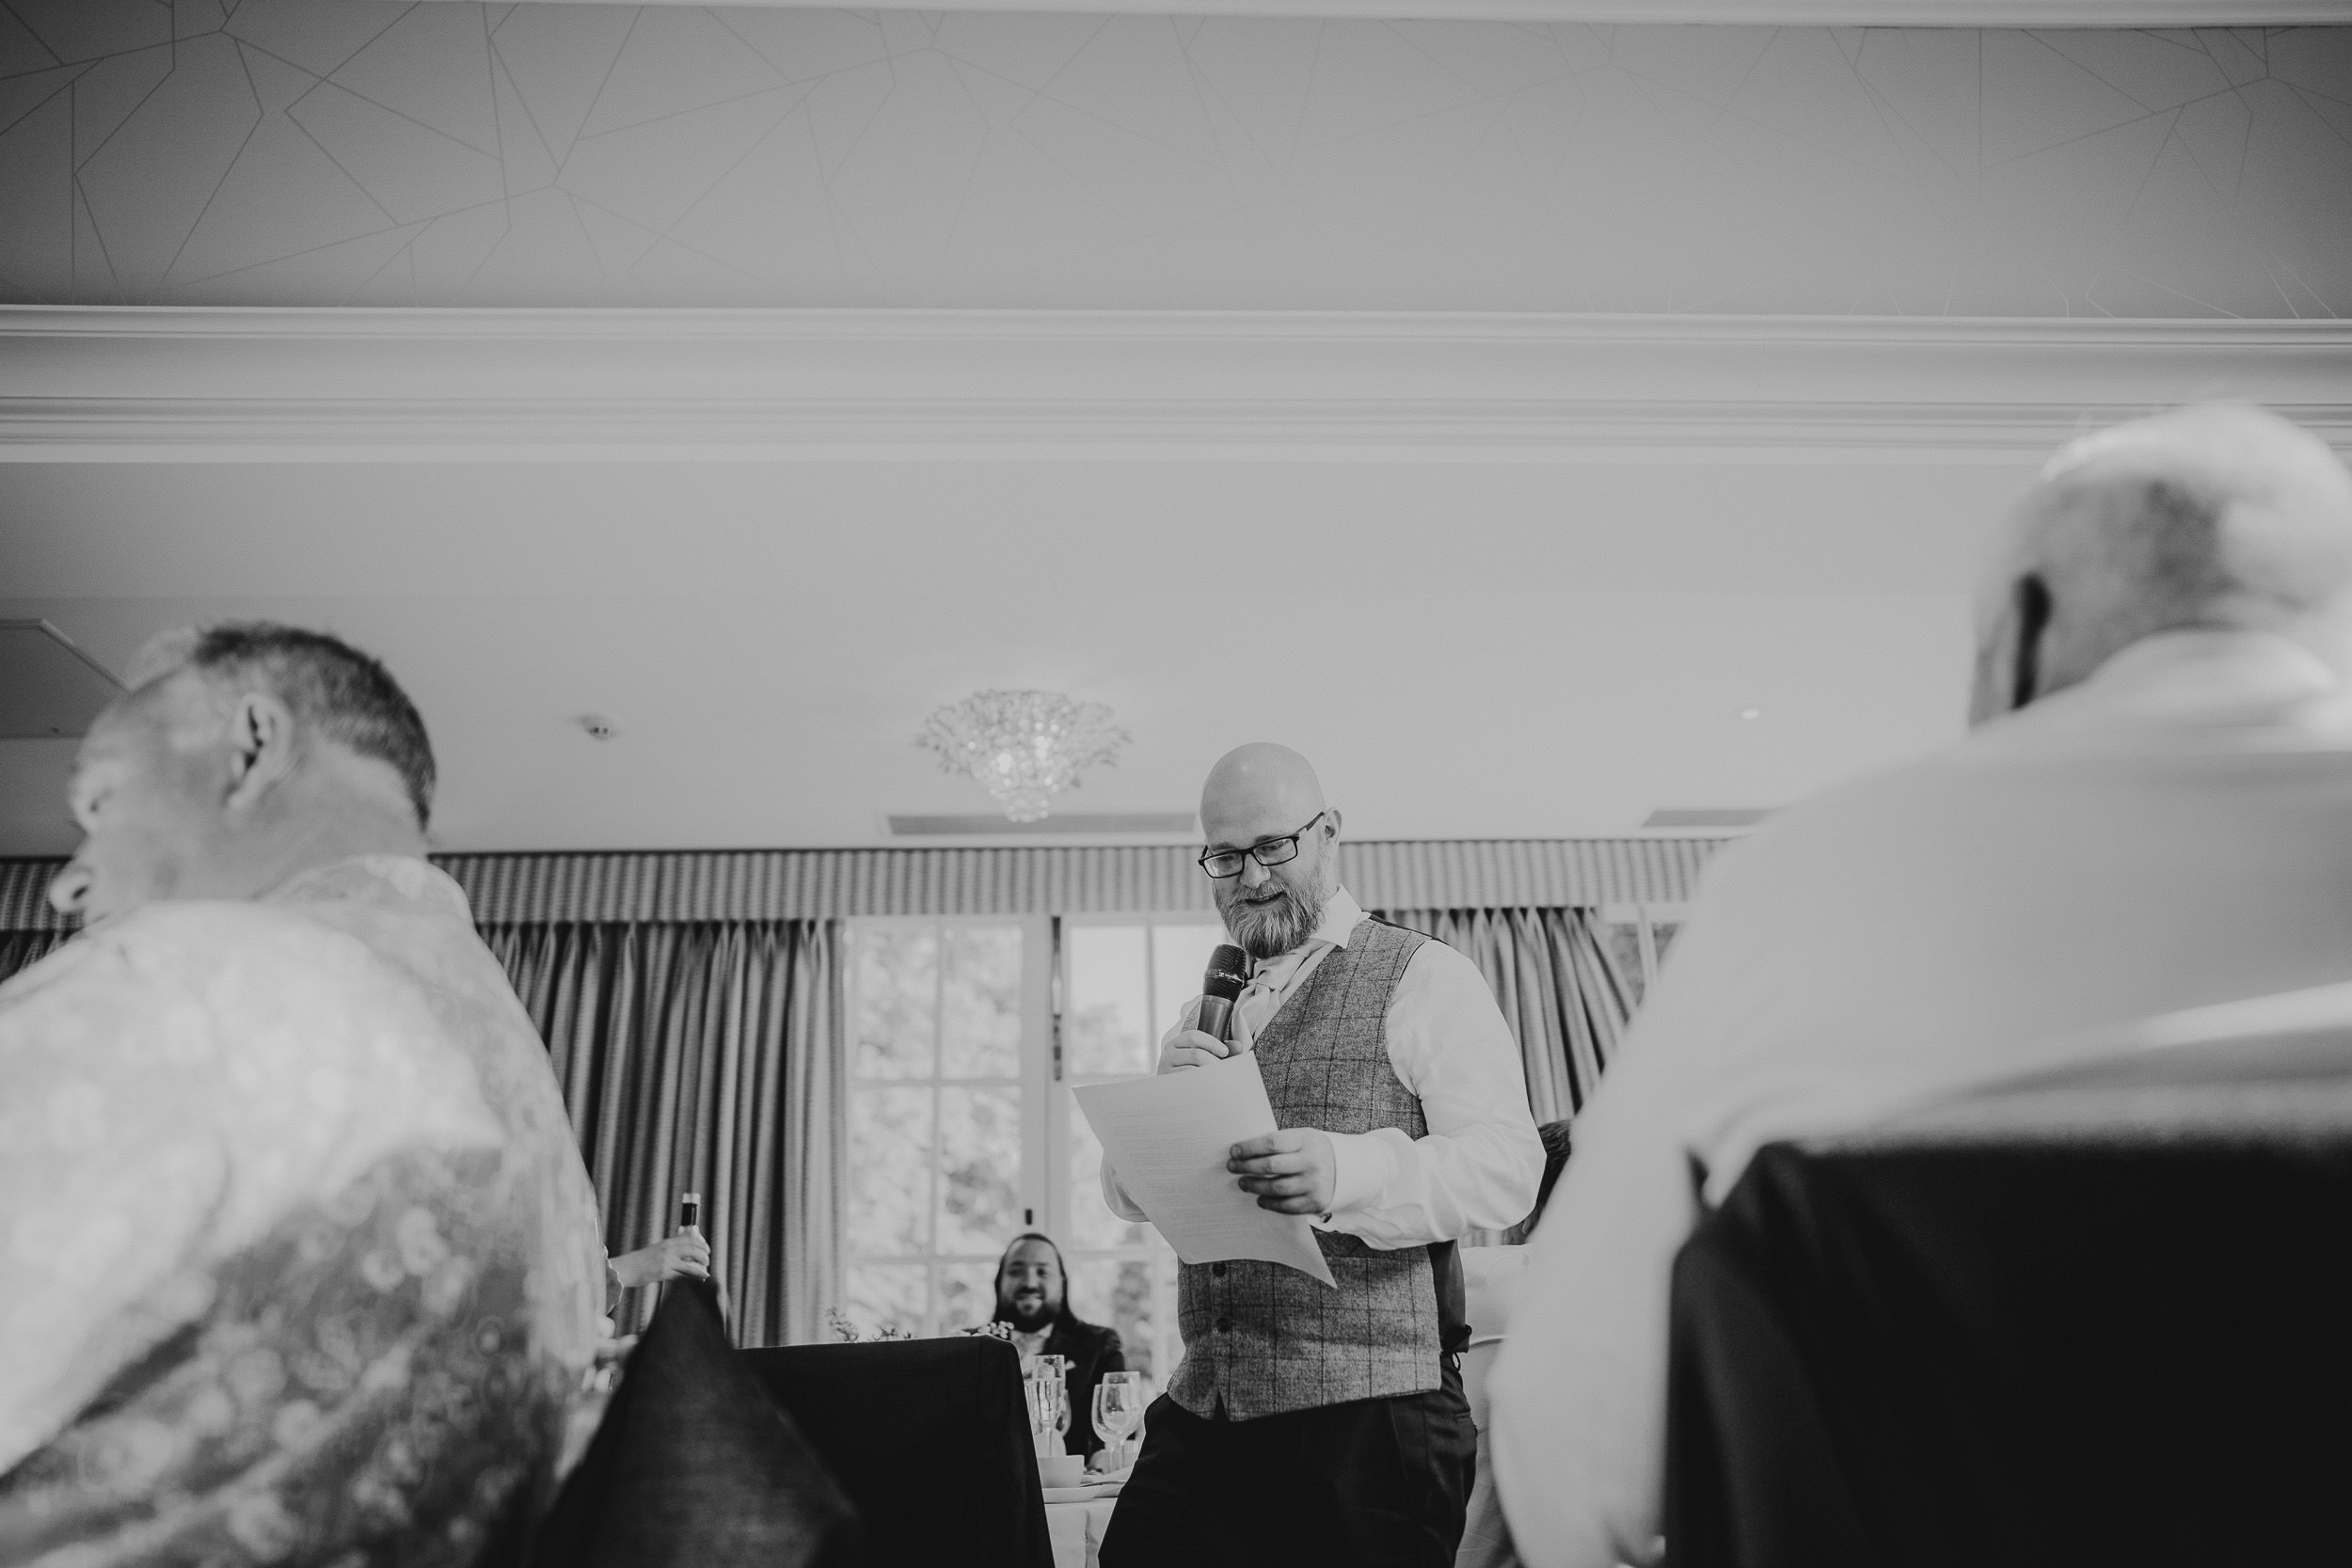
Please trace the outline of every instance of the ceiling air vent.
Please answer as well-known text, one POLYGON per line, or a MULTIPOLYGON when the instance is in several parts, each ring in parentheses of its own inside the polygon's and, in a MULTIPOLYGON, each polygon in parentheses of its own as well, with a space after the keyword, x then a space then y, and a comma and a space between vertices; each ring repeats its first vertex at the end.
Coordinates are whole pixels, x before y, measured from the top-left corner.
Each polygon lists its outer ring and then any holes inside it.
POLYGON ((1770 815, 1767 810, 1743 808, 1655 809, 1641 825, 1645 829, 1728 829, 1752 827, 1770 815))
POLYGON ((84 736, 96 716, 125 689, 119 681, 50 624, 42 620, 0 619, 0 739, 56 739, 84 736))
POLYGON ((888 831, 895 836, 1045 834, 1102 836, 1190 834, 1194 830, 1195 816, 1188 812, 1054 815, 1033 822, 1015 822, 1000 815, 887 816, 888 831))

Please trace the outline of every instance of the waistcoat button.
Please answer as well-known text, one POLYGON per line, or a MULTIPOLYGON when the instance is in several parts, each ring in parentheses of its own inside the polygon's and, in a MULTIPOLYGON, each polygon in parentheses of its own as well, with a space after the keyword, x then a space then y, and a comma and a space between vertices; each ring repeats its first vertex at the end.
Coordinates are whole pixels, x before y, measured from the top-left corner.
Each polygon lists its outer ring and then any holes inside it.
POLYGON ((1232 1325, 1232 1320, 1228 1317, 1221 1317, 1216 1320, 1215 1327, 1218 1333, 1230 1332, 1232 1325))
POLYGON ((1212 1275, 1216 1277, 1223 1277, 1227 1272, 1226 1264, 1222 1262, 1212 1263, 1212 1275))

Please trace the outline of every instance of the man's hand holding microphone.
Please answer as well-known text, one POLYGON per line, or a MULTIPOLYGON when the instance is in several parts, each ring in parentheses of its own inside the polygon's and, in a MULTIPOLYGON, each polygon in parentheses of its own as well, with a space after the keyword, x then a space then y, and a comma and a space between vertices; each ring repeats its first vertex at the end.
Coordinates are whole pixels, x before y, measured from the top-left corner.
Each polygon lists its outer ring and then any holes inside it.
MULTIPOLYGON (((1327 1215, 1334 1192, 1335 1158, 1328 1134, 1314 1128, 1289 1128, 1231 1146, 1226 1169, 1241 1178, 1238 1186, 1256 1196, 1261 1208, 1290 1214, 1327 1215)), ((1165 1074, 1232 1057, 1238 1050, 1232 1040, 1233 1008, 1248 980, 1248 958, 1240 947, 1225 943, 1215 950, 1208 965, 1196 1027, 1170 1034, 1163 1043, 1156 1072, 1165 1074)))

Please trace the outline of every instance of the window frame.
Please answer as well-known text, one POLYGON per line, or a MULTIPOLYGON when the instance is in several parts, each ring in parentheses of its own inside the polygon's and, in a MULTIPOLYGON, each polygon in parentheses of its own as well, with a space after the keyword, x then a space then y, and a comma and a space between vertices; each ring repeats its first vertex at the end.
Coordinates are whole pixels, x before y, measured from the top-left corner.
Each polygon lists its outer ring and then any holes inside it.
MULTIPOLYGON (((850 1270, 864 1268, 922 1270, 924 1306, 915 1332, 925 1338, 966 1325, 941 1323, 942 1276, 946 1268, 995 1263, 997 1253, 942 1252, 939 1243, 944 1120, 940 1113, 942 1091, 950 1088, 1009 1088, 1015 1092, 1022 1156, 1015 1195, 1028 1225, 1034 1226, 1044 1178, 1031 1128, 1033 1110, 1050 1083, 1054 1026, 1050 977, 1055 943, 1051 916, 874 916, 845 919, 852 952, 844 967, 849 1063, 845 1080, 845 1122, 854 1127, 851 1101, 863 1091, 926 1087, 932 1097, 923 1250, 916 1253, 860 1252, 844 1218, 840 1253, 840 1292, 845 1294, 850 1270), (947 929, 977 927, 1021 931, 1020 1026, 1013 1076, 951 1076, 946 1071, 944 1032, 946 965, 936 966, 931 1010, 930 1073, 927 1076, 866 1076, 859 1073, 858 984, 861 963, 855 952, 856 932, 926 930, 939 934, 943 955, 947 929)), ((845 1161, 856 1155, 845 1126, 845 1161)))
POLYGON ((1613 903, 1598 906, 1595 912, 1596 923, 1601 926, 1631 927, 1636 939, 1641 972, 1633 977, 1639 984, 1636 1004, 1645 1000, 1663 961, 1657 931, 1662 927, 1679 927, 1688 921, 1691 906, 1687 901, 1613 903))
MULTIPOLYGON (((1055 1089, 1047 1132, 1052 1183, 1048 1201, 1057 1238, 1069 1234, 1074 1184, 1069 1178, 1070 1118, 1076 1107, 1070 1090, 1082 1085, 1116 1082, 1144 1074, 1066 1073, 1060 1046, 1062 1015, 1069 994, 1069 932, 1075 928, 1131 928, 1140 931, 1145 956, 1144 1029, 1146 1059, 1155 1064, 1158 1038, 1175 1021, 1178 1009, 1197 992, 1186 985, 1180 995, 1163 995, 1152 932, 1159 927, 1222 927, 1215 913, 1193 911, 1090 912, 1056 917, 1057 955, 1055 1089)), ((1151 1271, 1153 1334, 1152 1378, 1163 1388, 1182 1356, 1183 1345, 1177 1320, 1177 1257, 1156 1227, 1148 1227, 1145 1242, 1111 1248, 1063 1245, 1070 1261, 1146 1261, 1151 1271)))
POLYGON ((1176 1257, 1154 1227, 1142 1243, 1115 1247, 1087 1247, 1071 1244, 1073 1205, 1083 1182, 1070 1171, 1073 1098, 1068 1091, 1082 1084, 1111 1082, 1136 1075, 1069 1072, 1062 1031, 1071 991, 1069 930, 1083 927, 1136 929, 1144 942, 1144 1041, 1147 1063, 1155 1057, 1158 1038, 1192 990, 1187 981, 1170 989, 1158 972, 1152 933, 1160 927, 1216 927, 1214 913, 1171 911, 1091 913, 1063 916, 876 916, 846 918, 851 951, 846 973, 845 1011, 850 1032, 845 1096, 876 1090, 923 1088, 932 1096, 923 1251, 912 1253, 862 1252, 845 1227, 840 1258, 843 1294, 851 1270, 878 1268, 921 1271, 923 1307, 915 1332, 931 1336, 967 1325, 943 1322, 943 1275, 947 1269, 996 1262, 995 1255, 944 1251, 939 1244, 943 1132, 941 1091, 954 1087, 1014 1089, 1018 1095, 1021 1161, 1016 1191, 1025 1227, 1055 1236, 1073 1270, 1085 1263, 1145 1261, 1152 1287, 1153 1376, 1163 1385, 1183 1353, 1176 1317, 1176 1257), (1016 1076, 967 1077, 947 1074, 943 1053, 945 965, 936 972, 931 1007, 930 1071, 927 1076, 872 1077, 859 1072, 858 932, 928 930, 944 938, 951 927, 1017 928, 1022 934, 1021 1022, 1016 1076))

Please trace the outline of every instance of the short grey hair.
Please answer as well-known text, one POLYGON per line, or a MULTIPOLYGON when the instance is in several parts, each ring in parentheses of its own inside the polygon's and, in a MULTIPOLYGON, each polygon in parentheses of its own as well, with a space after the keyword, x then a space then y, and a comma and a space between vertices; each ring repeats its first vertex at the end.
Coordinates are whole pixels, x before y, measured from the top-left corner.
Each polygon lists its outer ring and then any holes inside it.
POLYGON ((151 638, 134 659, 128 680, 134 690, 185 669, 214 683, 264 691, 284 705, 296 720, 358 753, 388 763, 399 776, 421 829, 428 822, 437 769, 422 719, 411 701, 381 661, 328 634, 257 621, 180 628, 151 638))
POLYGON ((1979 631, 1990 626, 2019 578, 2038 576, 2069 611, 2074 639, 2108 653, 2158 631, 2192 626, 2268 626, 2313 613, 2343 615, 2352 605, 2352 474, 2321 439, 2275 415, 2246 404, 2194 405, 2100 431, 2071 443, 2052 458, 1993 562, 1980 600, 1979 631))

